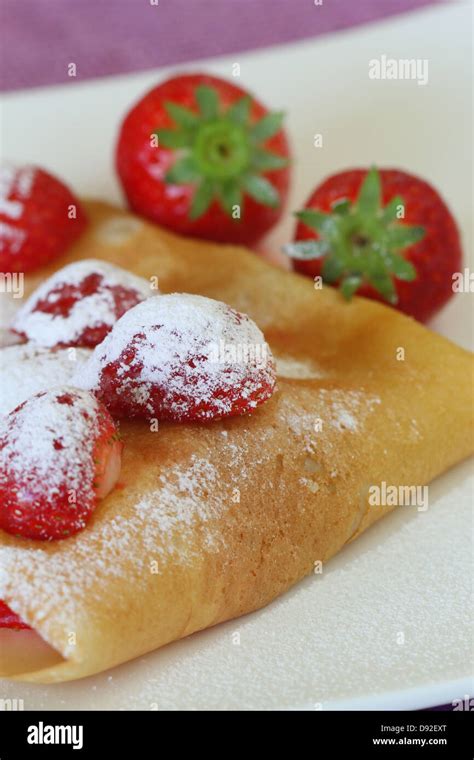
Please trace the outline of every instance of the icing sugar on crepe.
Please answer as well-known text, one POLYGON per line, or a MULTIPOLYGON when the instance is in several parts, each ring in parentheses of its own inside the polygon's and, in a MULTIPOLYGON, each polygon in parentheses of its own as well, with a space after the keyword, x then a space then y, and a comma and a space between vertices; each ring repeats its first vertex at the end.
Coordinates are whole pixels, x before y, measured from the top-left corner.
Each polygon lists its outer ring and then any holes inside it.
POLYGON ((12 323, 12 328, 42 346, 51 347, 59 344, 66 345, 79 341, 84 332, 89 329, 105 327, 109 330, 126 309, 147 298, 152 294, 148 281, 116 266, 100 260, 86 259, 71 264, 57 271, 38 288, 17 312, 12 323), (65 288, 67 292, 67 308, 61 303, 65 298, 65 288), (94 276, 94 285, 90 284, 94 276))
MULTIPOLYGON (((189 467, 184 470, 178 467, 173 468, 170 473, 160 475, 160 488, 154 493, 141 500, 134 509, 145 525, 144 544, 151 555, 158 551, 163 552, 163 547, 157 547, 156 536, 157 530, 164 539, 169 548, 166 553, 180 552, 180 549, 192 533, 193 527, 198 521, 201 525, 219 517, 223 509, 223 500, 216 488, 218 481, 218 474, 214 466, 206 460, 193 455, 189 467)), ((203 546, 208 549, 217 549, 215 535, 210 531, 203 531, 203 546)), ((185 553, 183 559, 190 556, 185 553)))
POLYGON ((136 404, 152 413, 154 408, 148 404, 154 387, 160 388, 165 403, 172 405, 177 415, 186 411, 190 403, 197 405, 212 399, 221 415, 229 412, 235 391, 254 408, 258 403, 252 396, 265 384, 273 386, 275 375, 273 357, 262 333, 252 320, 219 301, 189 294, 172 294, 149 299, 130 310, 117 322, 112 331, 96 349, 77 380, 81 388, 94 389, 99 387, 103 369, 115 362, 120 362, 116 372, 119 381, 118 394, 131 394, 136 404))
MULTIPOLYGON (((204 552, 226 551, 220 520, 229 509, 240 509, 232 499, 234 489, 273 457, 270 443, 274 428, 262 428, 258 431, 239 425, 238 443, 233 441, 232 430, 222 430, 218 438, 224 445, 199 429, 200 455, 194 453, 169 467, 160 468, 155 487, 127 496, 128 488, 115 490, 111 501, 112 511, 108 510, 108 497, 101 503, 92 521, 85 530, 60 545, 36 543, 30 547, 12 545, 0 546, 0 596, 34 626, 44 620, 42 633, 47 640, 49 627, 61 626, 69 632, 82 612, 82 602, 78 607, 77 598, 84 600, 101 593, 103 583, 116 584, 118 594, 123 583, 134 585, 139 596, 141 586, 160 575, 171 563, 181 566, 191 565, 204 552), (258 458, 249 458, 249 451, 257 447, 258 458), (41 597, 41 605, 35 604, 39 593, 41 597), (98 572, 102 583, 96 584, 98 572), (129 506, 124 508, 122 497, 129 506)), ((64 655, 74 657, 75 647, 64 636, 64 655)), ((125 461, 128 447, 127 433, 124 429, 125 461)), ((129 487, 135 487, 132 476, 129 487)))
MULTIPOLYGON (((160 477, 160 485, 156 491, 139 500, 127 517, 106 515, 98 528, 91 525, 72 539, 64 542, 60 550, 54 551, 54 545, 44 547, 38 542, 31 550, 15 546, 0 546, 0 598, 7 599, 25 618, 27 610, 34 608, 35 588, 49 590, 40 607, 34 609, 33 624, 55 621, 69 630, 78 613, 71 588, 79 589, 83 598, 95 593, 98 571, 103 578, 116 578, 118 583, 131 582, 132 575, 137 577, 137 589, 150 576, 152 563, 156 563, 158 576, 162 571, 161 563, 172 557, 181 564, 191 563, 193 559, 202 549, 214 552, 223 546, 216 520, 231 500, 223 498, 222 491, 211 492, 216 484, 217 472, 211 463, 193 455, 186 465, 174 467, 169 473, 160 477), (200 525, 196 544, 196 522, 200 525), (127 574, 124 579, 124 557, 127 574), (15 579, 13 589, 11 583, 12 575, 15 579), (89 562, 93 553, 94 563, 89 562)), ((75 647, 65 638, 63 654, 73 656, 75 647)))
POLYGON ((296 435, 306 435, 314 433, 317 440, 323 440, 324 436, 320 436, 326 424, 338 431, 358 432, 364 424, 366 419, 381 402, 379 397, 360 390, 353 390, 320 388, 308 391, 308 404, 310 411, 305 407, 296 411, 284 400, 282 404, 282 411, 290 429, 296 435), (320 418, 322 422, 322 431, 318 432, 316 424, 320 418))
POLYGON ((52 350, 38 347, 32 344, 25 344, 8 347, 1 350, 0 355, 0 414, 7 414, 17 406, 31 396, 40 391, 47 390, 57 385, 70 385, 73 374, 87 359, 90 355, 91 351, 87 349, 64 349, 52 350))
POLYGON ((305 380, 308 379, 319 379, 324 377, 325 373, 313 361, 308 358, 303 359, 299 359, 289 356, 275 356, 276 362, 277 376, 289 379, 305 380))

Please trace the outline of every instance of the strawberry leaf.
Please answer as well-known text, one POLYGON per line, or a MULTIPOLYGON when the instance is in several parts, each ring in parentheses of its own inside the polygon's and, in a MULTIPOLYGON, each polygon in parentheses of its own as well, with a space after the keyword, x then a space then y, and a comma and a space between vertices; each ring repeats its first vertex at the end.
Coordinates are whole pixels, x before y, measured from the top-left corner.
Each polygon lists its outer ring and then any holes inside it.
POLYGON ((404 248, 420 241, 425 236, 425 231, 423 227, 415 226, 399 225, 392 228, 387 231, 388 242, 391 248, 396 249, 404 248))
POLYGON ((251 137, 258 142, 262 142, 277 134, 281 128, 284 116, 284 112, 274 112, 268 114, 254 124, 251 130, 251 137))
POLYGON ((387 222, 394 221, 398 220, 398 216, 400 209, 404 207, 403 199, 399 196, 394 196, 389 202, 383 209, 382 214, 382 219, 387 222))
POLYGON ((272 184, 265 177, 255 174, 244 177, 243 186, 247 193, 255 200, 263 205, 271 207, 276 207, 279 202, 279 194, 272 184))
POLYGON ((167 113, 176 124, 184 129, 192 128, 196 127, 199 121, 198 115, 189 109, 185 108, 170 101, 165 101, 164 106, 167 113))
POLYGON ((187 146, 189 140, 188 136, 184 131, 167 129, 161 129, 154 133, 158 139, 158 145, 160 148, 173 149, 179 149, 187 146))
POLYGON ((299 220, 312 229, 322 233, 324 231, 331 219, 331 215, 314 209, 305 209, 295 214, 299 220))
POLYGON ((373 166, 367 173, 361 186, 358 197, 357 206, 357 211, 362 215, 372 216, 376 214, 380 207, 381 199, 381 185, 379 173, 373 166))
POLYGON ((214 192, 213 183, 208 180, 203 180, 196 190, 193 199, 190 212, 190 219, 195 220, 204 214, 208 209, 213 199, 214 192))
POLYGON ((370 283, 382 296, 385 300, 392 304, 396 304, 398 300, 392 278, 389 274, 380 274, 380 275, 370 278, 370 283))
POLYGON ((406 281, 413 281, 417 275, 415 267, 408 260, 397 254, 391 254, 389 258, 390 266, 392 273, 399 279, 406 281))
POLYGON ((261 171, 268 171, 281 169, 287 167, 289 162, 288 159, 273 153, 264 150, 260 150, 255 152, 254 163, 254 168, 261 171))
POLYGON ((192 156, 187 156, 175 162, 175 163, 166 174, 166 182, 174 184, 185 184, 199 181, 200 175, 197 167, 192 156))
POLYGON ((344 278, 341 283, 340 289, 345 299, 349 301, 360 286, 363 279, 361 275, 353 275, 344 278))
POLYGON ((204 85, 201 85, 196 88, 195 96, 198 103, 201 115, 207 120, 213 119, 218 116, 218 96, 215 89, 204 85))
MULTIPOLYGON (((229 181, 221 186, 219 193, 219 197, 224 208, 227 213, 232 216, 235 206, 242 207, 242 193, 240 188, 237 183, 233 181, 229 181)), ((237 222, 240 217, 237 217, 237 222)))
POLYGON ((341 276, 343 272, 343 265, 340 259, 335 255, 331 253, 324 259, 321 272, 324 281, 329 283, 333 283, 337 281, 341 276))
POLYGON ((248 96, 244 96, 233 104, 228 110, 226 114, 227 118, 233 122, 233 123, 242 125, 247 123, 250 114, 251 98, 248 96))
POLYGON ((347 215, 351 208, 351 202, 347 199, 342 199, 335 202, 331 207, 332 212, 337 214, 343 216, 347 215))

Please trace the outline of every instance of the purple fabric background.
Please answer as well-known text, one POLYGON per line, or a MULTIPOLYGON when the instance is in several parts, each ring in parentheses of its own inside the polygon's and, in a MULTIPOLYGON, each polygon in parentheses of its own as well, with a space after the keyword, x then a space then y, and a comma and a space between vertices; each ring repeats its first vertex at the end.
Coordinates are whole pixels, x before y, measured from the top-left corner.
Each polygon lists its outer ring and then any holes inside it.
MULTIPOLYGON (((74 62, 77 66, 77 80, 149 69, 159 66, 252 49, 324 34, 437 3, 437 0, 323 0, 323 5, 315 7, 314 0, 158 0, 158 5, 151 5, 152 0, 0 0, 0 90, 6 91, 65 82, 67 77, 67 63, 74 62)), ((453 705, 442 705, 434 710, 451 710, 453 705)))
POLYGON ((150 5, 157 0, 0 0, 0 90, 11 90, 65 82, 68 62, 77 63, 77 80, 153 68, 157 66, 250 49, 323 34, 409 10, 435 4, 436 0, 323 0, 323 5, 315 7, 314 0, 158 0, 158 6, 150 5))

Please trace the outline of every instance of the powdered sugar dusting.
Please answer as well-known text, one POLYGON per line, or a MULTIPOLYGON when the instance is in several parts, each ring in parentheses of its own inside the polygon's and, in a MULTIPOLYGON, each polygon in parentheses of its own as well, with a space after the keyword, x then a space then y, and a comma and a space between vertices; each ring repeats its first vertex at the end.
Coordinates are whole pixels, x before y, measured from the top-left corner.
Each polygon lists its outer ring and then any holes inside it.
POLYGON ((66 483, 68 491, 80 493, 88 487, 91 491, 94 472, 92 457, 94 438, 91 434, 99 413, 99 403, 91 394, 65 386, 51 391, 43 392, 29 399, 11 415, 3 418, 0 428, 0 483, 8 483, 7 474, 27 489, 28 499, 40 489, 42 496, 51 499, 59 494, 66 483))
POLYGON ((195 524, 199 523, 204 529, 202 535, 202 544, 206 550, 215 550, 222 545, 222 536, 209 529, 211 520, 218 518, 224 507, 223 501, 216 487, 218 477, 215 467, 209 462, 193 455, 189 466, 185 470, 175 467, 168 474, 160 476, 160 487, 153 493, 140 501, 135 508, 135 512, 144 525, 144 545, 151 555, 158 553, 180 553, 182 561, 187 562, 193 554, 188 551, 183 552, 182 548, 192 534, 195 524), (157 546, 156 538, 157 532, 163 539, 163 543, 157 546))
POLYGON ((276 362, 277 376, 289 379, 303 380, 312 379, 319 379, 324 377, 325 373, 317 366, 315 362, 307 358, 303 359, 299 359, 289 356, 275 356, 276 362))
POLYGON ((26 399, 40 391, 48 390, 57 385, 70 385, 72 376, 90 355, 91 351, 87 349, 64 349, 52 350, 38 347, 33 344, 13 346, 3 349, 0 355, 0 414, 7 414, 26 399))
POLYGON ((42 346, 70 345, 79 342, 85 330, 104 327, 108 330, 117 322, 117 310, 113 288, 125 288, 134 295, 133 305, 149 297, 153 292, 148 281, 116 266, 100 260, 86 259, 71 264, 59 270, 41 285, 18 311, 13 319, 12 328, 42 346), (52 310, 55 304, 61 297, 60 289, 64 286, 80 287, 90 275, 99 275, 99 284, 92 291, 78 296, 66 316, 44 310, 46 306, 52 310))
MULTIPOLYGON (((34 611, 34 624, 53 619, 67 631, 78 612, 70 588, 80 588, 83 595, 96 593, 98 572, 105 581, 106 577, 115 577, 130 583, 130 577, 124 578, 124 557, 127 571, 136 574, 137 587, 153 573, 160 574, 162 561, 169 557, 183 565, 190 563, 196 554, 201 554, 203 549, 213 553, 222 549, 223 543, 218 518, 231 502, 224 490, 215 488, 218 476, 214 465, 204 458, 192 455, 189 460, 160 476, 156 490, 138 501, 125 517, 118 512, 112 516, 108 514, 99 526, 99 543, 97 529, 89 527, 73 539, 73 544, 67 543, 61 545, 61 551, 51 553, 43 548, 41 543, 30 549, 13 546, 0 546, 0 598, 10 597, 11 593, 11 574, 15 577, 14 595, 16 602, 31 599, 32 587, 51 588, 40 609, 34 611)), ((74 656, 74 646, 65 638, 63 654, 74 656)))
POLYGON ((172 407, 175 420, 185 415, 190 408, 212 401, 215 413, 224 415, 229 413, 236 394, 247 402, 249 408, 257 406, 255 395, 265 385, 273 387, 275 378, 273 358, 262 333, 253 321, 219 301, 187 294, 172 294, 149 299, 130 310, 117 323, 112 331, 95 351, 77 381, 82 388, 99 389, 104 368, 116 362, 117 394, 131 396, 134 403, 151 414, 155 411, 151 399, 154 389, 159 388, 165 406, 172 407))
POLYGON ((354 432, 358 430, 359 424, 381 401, 379 397, 364 393, 361 391, 327 391, 324 389, 319 392, 325 401, 329 403, 330 415, 330 424, 340 431, 344 430, 354 432))
POLYGON ((361 390, 319 388, 308 392, 308 404, 296 409, 294 405, 282 399, 281 411, 292 433, 297 436, 305 439, 308 446, 319 446, 323 440, 328 443, 323 433, 327 426, 334 431, 353 433, 359 432, 372 412, 382 402, 379 397, 361 390))
POLYGON ((30 195, 36 172, 35 167, 28 166, 17 168, 8 164, 0 166, 0 214, 11 220, 16 221, 22 216, 24 207, 23 201, 27 199, 30 195), (15 195, 19 197, 13 199, 9 196, 15 195))

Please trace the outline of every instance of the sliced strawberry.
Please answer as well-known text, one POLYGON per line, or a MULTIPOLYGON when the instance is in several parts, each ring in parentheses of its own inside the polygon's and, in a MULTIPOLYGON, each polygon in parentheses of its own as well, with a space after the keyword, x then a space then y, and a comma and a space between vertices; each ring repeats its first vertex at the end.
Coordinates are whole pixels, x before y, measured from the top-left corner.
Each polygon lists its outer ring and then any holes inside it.
POLYGON ((175 421, 208 420, 249 413, 273 394, 276 376, 274 360, 261 332, 249 317, 218 301, 188 294, 172 294, 149 299, 127 312, 74 378, 74 382, 95 392, 114 414, 119 416, 156 418, 175 421))
POLYGON ((10 533, 27 538, 50 540, 67 538, 84 528, 97 504, 114 486, 120 469, 121 444, 118 440, 118 431, 109 413, 92 394, 66 386, 36 394, 19 406, 6 417, 0 435, 0 528, 10 533))
POLYGON ((20 617, 9 608, 6 603, 0 600, 0 628, 6 628, 18 630, 31 628, 27 624, 22 621, 20 617))
POLYGON ((18 335, 44 347, 78 346, 93 347, 102 341, 113 325, 126 311, 152 294, 148 281, 125 270, 102 261, 90 259, 73 263, 58 271, 36 290, 14 317, 11 327, 18 335))
POLYGON ((0 271, 7 273, 18 272, 29 272, 47 264, 63 254, 81 234, 87 225, 85 214, 78 200, 63 183, 53 176, 41 169, 29 166, 18 168, 3 164, 0 168, 0 271))
POLYGON ((102 433, 96 442, 93 455, 95 467, 94 487, 97 499, 103 499, 113 490, 119 478, 121 469, 121 459, 123 444, 116 429, 112 430, 109 425, 104 425, 102 433))

